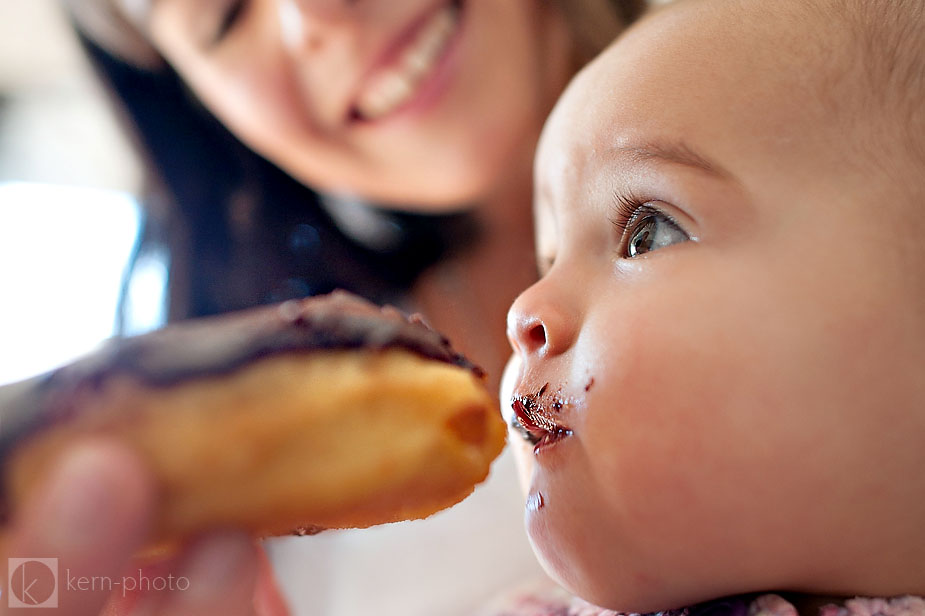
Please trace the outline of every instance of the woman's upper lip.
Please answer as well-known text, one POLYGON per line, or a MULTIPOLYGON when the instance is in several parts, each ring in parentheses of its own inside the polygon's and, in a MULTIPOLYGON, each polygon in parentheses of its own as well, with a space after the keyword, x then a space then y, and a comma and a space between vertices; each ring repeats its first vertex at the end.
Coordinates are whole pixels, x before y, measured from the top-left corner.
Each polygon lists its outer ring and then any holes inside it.
POLYGON ((431 16, 448 4, 449 0, 437 0, 430 5, 403 28, 399 32, 385 47, 371 64, 362 74, 351 96, 346 115, 348 121, 352 119, 356 111, 357 100, 368 82, 379 70, 388 66, 397 60, 404 48, 412 42, 420 29, 426 24, 431 16))

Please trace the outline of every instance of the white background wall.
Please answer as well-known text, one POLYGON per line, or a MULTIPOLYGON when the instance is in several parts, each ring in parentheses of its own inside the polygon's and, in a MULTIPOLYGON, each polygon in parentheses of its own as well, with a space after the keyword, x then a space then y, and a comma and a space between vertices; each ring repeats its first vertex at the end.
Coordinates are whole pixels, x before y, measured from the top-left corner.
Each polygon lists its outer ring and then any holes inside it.
POLYGON ((121 132, 114 122, 104 97, 82 57, 57 0, 0 0, 0 147, 0 180, 26 180, 134 191, 139 186, 140 168, 121 132))
POLYGON ((88 351, 113 332, 116 301, 122 275, 137 229, 140 214, 130 194, 137 189, 141 175, 139 165, 111 114, 102 91, 98 87, 56 0, 0 0, 0 383, 39 373, 88 351))

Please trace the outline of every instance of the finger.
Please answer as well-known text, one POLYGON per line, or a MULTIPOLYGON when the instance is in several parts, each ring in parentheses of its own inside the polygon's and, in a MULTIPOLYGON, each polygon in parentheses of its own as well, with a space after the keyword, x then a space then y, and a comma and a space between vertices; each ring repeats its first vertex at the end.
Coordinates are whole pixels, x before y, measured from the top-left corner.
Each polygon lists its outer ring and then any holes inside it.
MULTIPOLYGON (((16 515, 5 546, 7 558, 26 559, 25 565, 13 570, 17 576, 21 575, 23 584, 9 588, 10 598, 36 603, 40 597, 29 591, 38 591, 30 576, 40 569, 31 559, 42 558, 57 559, 56 567, 43 570, 57 575, 57 597, 60 614, 68 616, 94 616, 99 613, 111 589, 132 553, 138 549, 148 533, 150 516, 156 498, 155 487, 141 461, 127 448, 113 441, 95 440, 77 445, 62 455, 43 484, 26 502, 16 515)), ((8 614, 10 601, 3 601, 0 614, 8 614)))
MULTIPOLYGON (((134 564, 123 574, 123 582, 119 591, 113 593, 101 616, 142 616, 164 611, 167 597, 162 589, 181 591, 186 590, 186 579, 177 573, 182 567, 182 556, 173 555, 173 557, 143 564, 134 564)), ((290 612, 277 585, 272 566, 263 546, 258 545, 256 550, 257 570, 253 600, 254 612, 259 616, 289 616, 290 612)))
POLYGON ((217 531, 201 537, 193 542, 183 554, 171 576, 172 586, 164 591, 148 592, 138 603, 132 614, 144 615, 155 614, 169 616, 254 616, 254 596, 258 571, 257 548, 251 536, 239 531, 217 531))
POLYGON ((150 606, 146 609, 149 613, 157 607, 158 602, 146 601, 149 595, 165 591, 169 585, 172 589, 176 584, 176 577, 174 572, 177 570, 180 556, 174 552, 158 560, 147 560, 143 562, 133 562, 124 570, 120 586, 114 590, 100 616, 142 616, 143 601, 150 606))

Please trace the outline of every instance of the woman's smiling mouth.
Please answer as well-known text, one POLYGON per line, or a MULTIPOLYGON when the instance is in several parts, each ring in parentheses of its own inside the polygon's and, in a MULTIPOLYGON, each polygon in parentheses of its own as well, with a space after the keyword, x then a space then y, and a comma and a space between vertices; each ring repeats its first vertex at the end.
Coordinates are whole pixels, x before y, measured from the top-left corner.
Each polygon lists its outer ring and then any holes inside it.
POLYGON ((462 0, 451 0, 430 14, 410 29, 410 33, 403 36, 393 49, 386 52, 385 59, 367 78, 356 99, 350 116, 357 120, 376 120, 390 114, 412 101, 435 71, 459 28, 462 0))

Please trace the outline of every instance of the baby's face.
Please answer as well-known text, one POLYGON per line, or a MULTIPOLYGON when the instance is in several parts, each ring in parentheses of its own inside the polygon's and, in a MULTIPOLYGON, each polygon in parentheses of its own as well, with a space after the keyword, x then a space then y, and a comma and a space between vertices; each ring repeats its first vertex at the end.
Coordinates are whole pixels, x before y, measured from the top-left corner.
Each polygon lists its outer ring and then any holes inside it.
POLYGON ((835 122, 818 90, 803 41, 813 27, 772 13, 788 3, 721 1, 685 4, 655 16, 627 35, 579 76, 561 100, 544 131, 537 160, 538 253, 545 276, 516 300, 508 319, 516 355, 507 380, 515 409, 536 443, 514 436, 528 462, 527 529, 538 554, 550 572, 573 591, 599 605, 631 611, 659 610, 736 592, 776 589, 887 594, 908 587, 895 559, 920 559, 908 569, 921 572, 925 510, 925 394, 925 347, 922 254, 914 245, 924 222, 914 208, 856 154, 856 134, 835 122))

